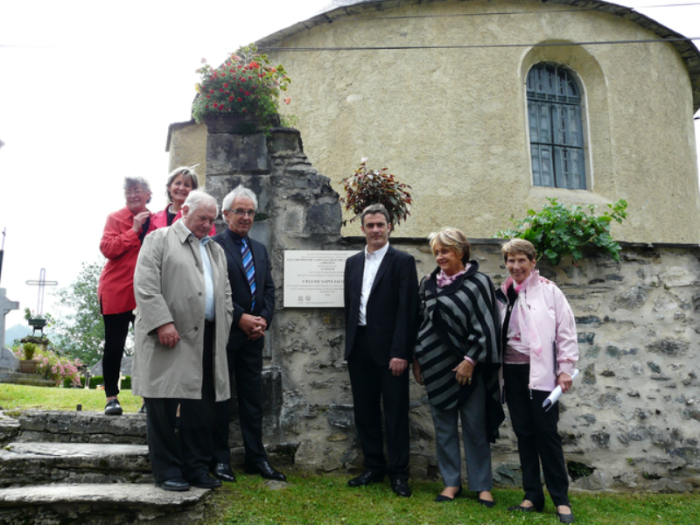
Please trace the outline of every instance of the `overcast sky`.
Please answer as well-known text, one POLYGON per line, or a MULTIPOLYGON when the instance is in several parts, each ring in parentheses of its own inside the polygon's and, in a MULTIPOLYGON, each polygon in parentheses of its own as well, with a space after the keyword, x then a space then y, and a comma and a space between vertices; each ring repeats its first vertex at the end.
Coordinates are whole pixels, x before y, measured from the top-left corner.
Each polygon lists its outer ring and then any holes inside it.
MULTIPOLYGON (((0 140, 6 144, 0 149, 0 232, 6 227, 5 257, 0 284, 11 300, 20 301, 20 308, 36 309, 37 291, 24 282, 38 277, 41 267, 46 268, 47 278, 67 287, 77 276, 81 262, 100 261, 99 242, 107 214, 125 206, 121 185, 126 174, 145 176, 150 182, 155 194, 149 209, 156 212, 165 206, 163 188, 169 164, 165 147, 168 124, 188 120, 201 57, 216 65, 224 60, 228 52, 316 14, 330 4, 332 0, 199 0, 195 2, 142 0, 114 2, 65 0, 60 1, 0 0, 0 140)), ((700 37, 700 5, 642 9, 638 7, 683 3, 665 0, 617 2, 630 6, 687 37, 700 37)), ((7 328, 23 321, 21 310, 7 315, 7 328)), ((47 292, 44 311, 55 312, 52 295, 47 292)), ((696 123, 696 138, 700 138, 700 126, 696 123)))

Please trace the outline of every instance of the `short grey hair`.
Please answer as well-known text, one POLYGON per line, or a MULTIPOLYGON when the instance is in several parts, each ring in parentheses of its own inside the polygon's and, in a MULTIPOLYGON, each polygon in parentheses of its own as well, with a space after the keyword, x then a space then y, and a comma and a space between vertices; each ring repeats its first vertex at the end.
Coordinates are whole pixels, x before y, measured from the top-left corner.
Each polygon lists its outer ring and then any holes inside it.
POLYGON ((219 209, 215 198, 210 195, 202 190, 192 190, 189 194, 184 203, 183 206, 187 206, 190 212, 194 212, 201 204, 205 204, 210 203, 214 205, 216 209, 216 216, 218 217, 219 213, 219 209))
POLYGON ((194 169, 199 165, 195 165, 190 167, 179 167, 171 171, 166 182, 166 194, 168 202, 172 202, 172 198, 170 190, 170 186, 179 175, 183 175, 184 179, 189 181, 194 191, 199 187, 198 176, 194 169))
MULTIPOLYGON (((132 188, 138 185, 140 185, 143 190, 148 193, 151 194, 150 186, 147 180, 142 177, 134 176, 136 177, 125 177, 124 182, 123 189, 125 194, 132 188)), ((151 200, 150 194, 147 202, 148 204, 151 200)))
POLYGON ((245 188, 242 184, 238 186, 224 197, 222 207, 224 211, 230 210, 233 203, 236 197, 241 197, 246 198, 252 200, 256 213, 258 208, 258 201, 256 195, 251 189, 245 188))
POLYGON ((364 228, 364 219, 366 215, 382 213, 387 221, 387 225, 391 223, 391 219, 389 214, 387 210, 383 204, 376 203, 378 204, 373 204, 367 207, 362 211, 361 218, 361 224, 364 228))

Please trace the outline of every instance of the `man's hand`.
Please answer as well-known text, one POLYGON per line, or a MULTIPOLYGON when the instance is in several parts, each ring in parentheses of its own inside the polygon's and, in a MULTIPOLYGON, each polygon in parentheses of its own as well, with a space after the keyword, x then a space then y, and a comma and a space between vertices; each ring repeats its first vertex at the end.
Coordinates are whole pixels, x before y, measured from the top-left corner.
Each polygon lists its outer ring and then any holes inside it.
POLYGON ((460 385, 471 384, 474 367, 474 364, 470 362, 465 359, 455 368, 451 371, 456 372, 456 379, 460 385))
POLYGON ((176 346, 180 339, 179 333, 175 327, 174 323, 169 323, 160 326, 156 329, 158 334, 159 340, 162 345, 167 347, 172 348, 176 346))
POLYGON ((407 360, 403 359, 396 358, 392 358, 390 362, 389 368, 394 376, 399 376, 406 370, 407 366, 407 360))
POLYGON ((571 388, 573 381, 572 377, 568 373, 561 372, 557 377, 557 385, 561 387, 563 393, 565 393, 571 388))
POLYGON ((141 231, 142 227, 144 223, 150 215, 150 211, 146 211, 138 213, 134 216, 133 223, 133 229, 138 235, 141 231))
POLYGON ((417 359, 414 358, 413 365, 413 371, 414 377, 417 383, 421 385, 424 385, 424 381, 422 377, 422 373, 420 365, 417 359))
POLYGON ((264 336, 264 333, 267 328, 267 323, 266 318, 243 313, 238 324, 239 328, 248 336, 248 340, 254 341, 264 336))

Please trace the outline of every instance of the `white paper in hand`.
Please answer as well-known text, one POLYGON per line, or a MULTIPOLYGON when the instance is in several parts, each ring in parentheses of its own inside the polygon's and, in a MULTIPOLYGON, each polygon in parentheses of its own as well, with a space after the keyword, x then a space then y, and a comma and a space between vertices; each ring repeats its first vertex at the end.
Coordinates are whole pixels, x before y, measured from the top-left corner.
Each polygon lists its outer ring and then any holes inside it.
MULTIPOLYGON (((560 386, 557 386, 543 403, 543 407, 546 412, 553 406, 553 404, 557 402, 562 394, 562 390, 560 386)), ((575 369, 572 376, 572 380, 576 378, 579 374, 579 370, 575 369)))

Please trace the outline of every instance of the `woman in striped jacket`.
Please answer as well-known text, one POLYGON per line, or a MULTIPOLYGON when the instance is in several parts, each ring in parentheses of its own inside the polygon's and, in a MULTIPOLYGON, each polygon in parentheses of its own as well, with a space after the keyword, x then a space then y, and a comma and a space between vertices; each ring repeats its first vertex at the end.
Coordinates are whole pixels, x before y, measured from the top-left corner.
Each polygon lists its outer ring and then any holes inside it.
POLYGON ((470 246, 464 233, 454 228, 446 228, 430 235, 430 245, 439 267, 422 280, 420 287, 421 309, 422 316, 414 361, 414 375, 417 381, 426 387, 435 427, 438 464, 442 475, 445 488, 435 501, 440 502, 452 501, 462 493, 460 450, 458 424, 461 418, 469 490, 477 493, 479 503, 489 508, 495 505, 491 492, 492 484, 490 442, 495 442, 504 414, 500 401, 498 372, 501 362, 499 313, 494 286, 489 277, 478 271, 478 262, 469 260, 470 246))

